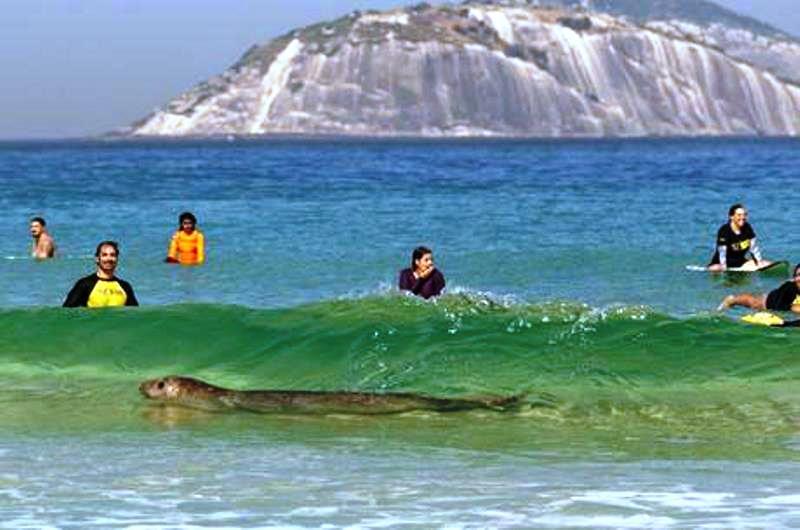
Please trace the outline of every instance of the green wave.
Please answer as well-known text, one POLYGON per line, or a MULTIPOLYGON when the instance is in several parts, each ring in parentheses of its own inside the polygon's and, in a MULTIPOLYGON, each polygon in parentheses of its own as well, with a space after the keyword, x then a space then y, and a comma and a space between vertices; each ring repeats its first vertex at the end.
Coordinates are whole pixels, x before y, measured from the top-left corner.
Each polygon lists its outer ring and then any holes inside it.
POLYGON ((0 311, 0 374, 69 373, 74 376, 123 379, 160 375, 167 371, 214 377, 226 384, 373 390, 407 389, 453 393, 478 390, 499 392, 516 391, 536 385, 562 385, 568 387, 640 387, 717 382, 721 380, 763 381, 793 381, 800 378, 800 331, 749 326, 723 316, 709 314, 681 319, 659 314, 642 307, 614 307, 601 310, 570 302, 539 305, 500 303, 481 296, 456 295, 431 303, 398 296, 330 301, 288 309, 268 310, 216 305, 184 305, 114 310, 19 309, 0 311))
POLYGON ((142 379, 175 373, 194 376, 225 387, 244 388, 385 391, 409 391, 441 396, 526 394, 528 406, 517 415, 543 421, 614 424, 618 419, 699 428, 710 419, 720 428, 737 429, 746 423, 759 429, 788 427, 800 413, 800 403, 796 398, 800 380, 800 330, 752 327, 723 316, 709 314, 679 319, 638 307, 591 308, 579 303, 524 304, 499 302, 488 297, 451 294, 433 303, 401 296, 386 296, 330 301, 287 309, 267 310, 215 305, 189 305, 112 310, 17 309, 0 311, 0 404, 48 403, 48 410, 70 410, 76 402, 113 403, 123 407, 140 405, 135 385, 142 379))

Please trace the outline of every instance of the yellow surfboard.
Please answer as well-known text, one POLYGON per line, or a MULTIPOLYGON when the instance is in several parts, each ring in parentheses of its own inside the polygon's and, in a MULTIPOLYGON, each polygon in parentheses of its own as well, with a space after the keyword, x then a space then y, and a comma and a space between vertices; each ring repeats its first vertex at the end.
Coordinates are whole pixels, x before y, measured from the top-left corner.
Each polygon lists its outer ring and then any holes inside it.
POLYGON ((784 320, 778 316, 766 311, 749 314, 741 317, 741 320, 751 324, 767 326, 780 326, 784 324, 784 320))

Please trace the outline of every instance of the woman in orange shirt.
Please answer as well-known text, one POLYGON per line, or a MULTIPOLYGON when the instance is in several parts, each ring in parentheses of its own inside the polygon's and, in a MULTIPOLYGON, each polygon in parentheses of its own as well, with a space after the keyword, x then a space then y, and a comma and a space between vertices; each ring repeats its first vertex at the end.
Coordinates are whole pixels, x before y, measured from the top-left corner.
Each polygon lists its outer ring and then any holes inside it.
POLYGON ((172 238, 169 246, 168 255, 165 261, 168 263, 178 263, 182 265, 192 265, 203 264, 205 257, 204 235, 196 228, 197 221, 195 216, 189 212, 183 212, 179 217, 179 230, 176 231, 172 238))

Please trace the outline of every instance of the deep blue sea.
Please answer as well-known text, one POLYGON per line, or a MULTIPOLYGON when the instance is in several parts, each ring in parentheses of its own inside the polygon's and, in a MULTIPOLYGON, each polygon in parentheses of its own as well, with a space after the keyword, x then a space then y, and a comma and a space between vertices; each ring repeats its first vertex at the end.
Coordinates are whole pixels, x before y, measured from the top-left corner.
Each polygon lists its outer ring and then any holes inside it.
POLYGON ((415 528, 788 528, 800 525, 800 331, 742 324, 740 310, 721 315, 714 310, 726 293, 775 289, 788 274, 718 275, 687 271, 685 266, 706 264, 730 204, 744 202, 766 258, 800 262, 800 236, 793 224, 800 141, 754 139, 596 140, 589 141, 269 139, 222 141, 80 141, 0 142, 0 528, 392 527, 415 528), (525 394, 525 405, 513 412, 410 413, 378 417, 212 413, 146 403, 136 389, 141 379, 181 373, 231 388, 416 392, 440 397, 525 394), (94 245, 108 238, 121 243, 119 276, 132 283, 142 308, 66 311, 59 307, 74 281, 94 271, 94 245), (429 303, 396 292, 396 278, 417 245, 430 246, 447 280, 446 295, 429 303), (207 264, 182 268, 162 263, 180 211, 193 211, 206 238, 207 264), (58 246, 58 258, 42 263, 29 259, 28 220, 43 215, 58 246))

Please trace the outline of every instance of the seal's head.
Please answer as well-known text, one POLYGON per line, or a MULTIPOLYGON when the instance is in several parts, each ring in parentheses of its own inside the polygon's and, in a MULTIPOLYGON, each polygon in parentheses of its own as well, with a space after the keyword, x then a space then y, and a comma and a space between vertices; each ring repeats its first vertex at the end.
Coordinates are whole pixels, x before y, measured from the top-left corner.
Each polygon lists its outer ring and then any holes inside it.
POLYGON ((168 377, 146 380, 139 385, 139 390, 143 396, 150 399, 165 400, 175 399, 179 396, 181 385, 181 377, 175 376, 168 376, 168 377))
POLYGON ((187 398, 194 398, 209 397, 217 393, 217 388, 193 378, 173 375, 161 378, 146 380, 139 385, 139 389, 143 396, 150 399, 165 401, 180 401, 187 398))

